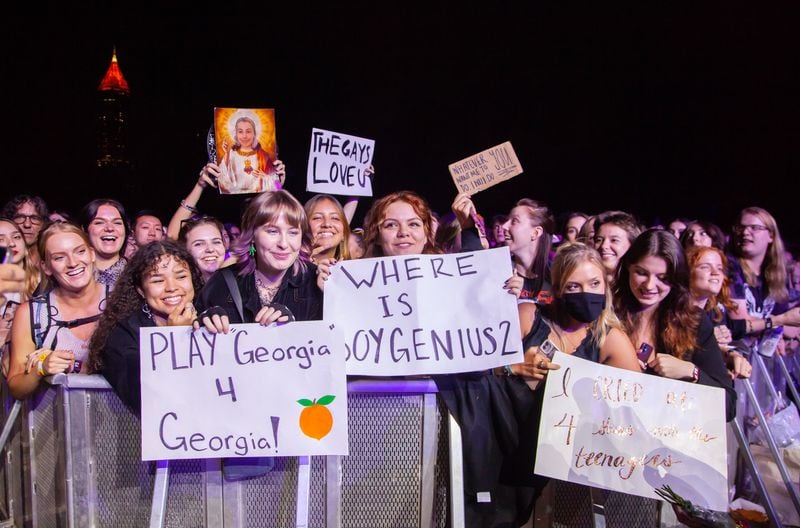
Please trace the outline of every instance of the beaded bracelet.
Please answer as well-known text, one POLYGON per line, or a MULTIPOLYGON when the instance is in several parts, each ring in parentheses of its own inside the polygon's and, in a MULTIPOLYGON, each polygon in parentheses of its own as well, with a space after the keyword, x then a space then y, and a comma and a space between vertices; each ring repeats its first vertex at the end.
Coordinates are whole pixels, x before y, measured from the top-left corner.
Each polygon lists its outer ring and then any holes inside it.
POLYGON ((700 373, 699 368, 695 366, 692 373, 692 382, 694 383, 698 383, 699 381, 699 377, 700 373))

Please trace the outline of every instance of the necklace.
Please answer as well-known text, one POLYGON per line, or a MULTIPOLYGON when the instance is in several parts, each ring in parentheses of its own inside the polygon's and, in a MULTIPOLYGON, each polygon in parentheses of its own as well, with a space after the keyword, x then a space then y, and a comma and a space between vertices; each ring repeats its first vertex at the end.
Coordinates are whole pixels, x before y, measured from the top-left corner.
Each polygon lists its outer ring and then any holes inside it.
MULTIPOLYGON (((562 345, 569 344, 569 353, 575 352, 585 338, 587 333, 583 333, 583 335, 580 339, 577 344, 569 338, 570 333, 563 330, 564 329, 559 328, 558 331, 559 337, 564 339, 561 339, 562 345)), ((573 334, 580 332, 580 330, 576 330, 573 334)), ((581 328, 587 328, 586 326, 581 328)), ((564 351, 567 352, 567 350, 564 351)))
POLYGON ((248 151, 240 149, 237 151, 239 155, 245 157, 253 155, 257 151, 253 150, 248 151))
POLYGON ((280 282, 272 286, 266 284, 266 283, 262 278, 260 272, 256 271, 255 278, 256 285, 259 297, 262 307, 270 304, 274 298, 280 287, 280 282))

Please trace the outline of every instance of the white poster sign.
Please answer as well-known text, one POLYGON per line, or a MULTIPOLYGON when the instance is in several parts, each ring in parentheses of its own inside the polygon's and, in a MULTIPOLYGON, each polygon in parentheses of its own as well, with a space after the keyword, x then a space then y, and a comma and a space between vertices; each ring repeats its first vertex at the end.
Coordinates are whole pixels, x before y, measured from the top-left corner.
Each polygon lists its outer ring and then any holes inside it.
POLYGON ((142 460, 315 455, 344 455, 348 454, 347 393, 344 357, 341 347, 341 334, 322 321, 313 321, 266 327, 255 324, 233 325, 229 334, 210 334, 203 330, 193 332, 190 327, 153 327, 140 329, 142 460))
POLYGON ((348 374, 387 376, 433 374, 477 371, 523 361, 516 298, 502 287, 513 274, 508 247, 489 250, 457 254, 400 256, 343 261, 335 265, 325 286, 324 305, 325 320, 334 321, 344 338, 348 374))
POLYGON ((312 133, 307 173, 307 191, 319 193, 353 196, 372 196, 371 178, 365 174, 365 170, 371 165, 374 151, 375 140, 366 139, 355 136, 314 128, 312 133))
POLYGON ((661 500, 654 490, 666 485, 694 504, 717 511, 728 511, 727 484, 725 406, 723 389, 627 371, 594 363, 557 352, 553 361, 562 367, 548 374, 539 434, 535 473, 571 482, 661 500))

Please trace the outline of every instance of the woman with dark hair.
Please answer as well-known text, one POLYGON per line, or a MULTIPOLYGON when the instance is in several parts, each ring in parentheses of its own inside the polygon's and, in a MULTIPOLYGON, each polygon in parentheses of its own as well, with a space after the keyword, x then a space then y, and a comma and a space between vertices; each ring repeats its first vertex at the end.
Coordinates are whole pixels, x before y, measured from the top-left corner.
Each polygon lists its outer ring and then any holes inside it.
POLYGON ((198 310, 206 310, 197 317, 210 332, 227 332, 229 323, 258 323, 266 326, 276 321, 299 320, 319 320, 322 315, 322 293, 315 284, 316 266, 308 262, 303 248, 308 246, 308 224, 303 206, 285 190, 261 193, 248 204, 241 221, 242 232, 234 248, 237 263, 213 275, 205 285, 198 299, 198 310))
POLYGON ((129 234, 129 230, 125 210, 121 203, 112 199, 97 199, 88 203, 84 208, 81 215, 81 225, 88 234, 90 242, 96 254, 96 261, 95 266, 98 282, 113 287, 116 281, 127 263, 127 259, 123 256, 126 242, 129 234))
POLYGON ((726 244, 726 239, 725 235, 721 229, 713 223, 701 220, 690 222, 680 238, 684 250, 688 250, 689 247, 714 247, 724 251, 726 244))
POLYGON ((735 416, 736 393, 723 361, 723 356, 715 337, 712 323, 702 310, 692 305, 689 289, 689 271, 683 251, 678 240, 670 233, 662 229, 648 229, 637 238, 619 262, 614 283, 615 309, 629 336, 638 350, 650 349, 650 354, 645 358, 641 358, 647 368, 646 372, 674 379, 724 388, 726 403, 726 422, 735 416))
POLYGON ((549 299, 551 291, 549 258, 552 245, 552 237, 556 229, 554 216, 546 205, 535 200, 524 198, 516 203, 503 226, 505 241, 511 252, 515 273, 524 280, 519 300, 549 299))
POLYGON ((121 274, 111 295, 97 329, 89 344, 89 372, 103 374, 123 401, 139 416, 141 407, 139 342, 139 329, 143 327, 191 325, 196 316, 193 304, 195 293, 200 286, 200 275, 186 249, 176 242, 168 239, 149 243, 138 250, 121 274))
POLYGON ((106 288, 96 281, 94 270, 95 254, 84 231, 77 226, 67 223, 56 223, 50 225, 40 233, 38 241, 44 275, 42 290, 46 293, 32 298, 16 311, 12 328, 12 351, 8 381, 10 392, 17 399, 25 399, 34 393, 43 377, 66 372, 86 372, 82 365, 88 355, 88 343, 105 304, 106 288))
POLYGON ((560 233, 564 242, 576 242, 583 224, 587 221, 589 217, 587 214, 577 211, 573 211, 565 214, 562 221, 560 233))
POLYGON ((642 226, 634 216, 626 212, 613 210, 604 212, 597 215, 594 221, 593 247, 599 252, 604 263, 609 280, 614 277, 619 261, 642 231, 642 226))
POLYGON ((317 194, 307 201, 304 208, 308 220, 311 240, 311 252, 310 257, 313 263, 324 259, 347 260, 351 258, 349 249, 350 229, 346 214, 340 202, 334 196, 323 194, 317 194))
POLYGON ((185 246, 194 260, 195 264, 201 273, 203 284, 207 281, 215 271, 222 266, 225 256, 225 249, 222 232, 224 228, 221 222, 215 218, 207 216, 199 216, 184 220, 178 235, 178 241, 185 246))

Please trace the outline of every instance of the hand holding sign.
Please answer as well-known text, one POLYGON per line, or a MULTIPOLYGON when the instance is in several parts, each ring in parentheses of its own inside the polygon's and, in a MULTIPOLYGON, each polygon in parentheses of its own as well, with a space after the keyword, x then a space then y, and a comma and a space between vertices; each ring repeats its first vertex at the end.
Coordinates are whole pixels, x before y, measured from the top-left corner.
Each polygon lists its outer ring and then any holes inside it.
POLYGON ((314 128, 312 134, 307 173, 307 183, 306 190, 313 192, 353 196, 372 196, 371 175, 375 170, 371 166, 375 142, 365 138, 314 128))
POLYGON ((449 165, 449 170, 459 192, 471 195, 522 173, 522 168, 510 142, 506 142, 449 165))

